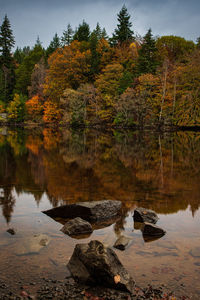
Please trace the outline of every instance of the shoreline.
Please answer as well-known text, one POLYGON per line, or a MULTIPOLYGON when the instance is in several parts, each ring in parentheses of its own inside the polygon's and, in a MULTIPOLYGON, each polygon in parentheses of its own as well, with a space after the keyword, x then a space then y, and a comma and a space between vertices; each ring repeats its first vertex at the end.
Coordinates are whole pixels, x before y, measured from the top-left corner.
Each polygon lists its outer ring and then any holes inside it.
POLYGON ((92 300, 128 300, 157 299, 176 300, 180 299, 185 300, 189 300, 190 298, 184 295, 177 296, 175 292, 169 291, 165 285, 161 285, 157 287, 155 287, 149 284, 144 288, 140 287, 136 284, 134 290, 132 294, 118 290, 116 290, 101 286, 90 286, 76 283, 71 277, 66 277, 65 281, 52 279, 42 278, 40 283, 31 282, 25 285, 21 282, 19 284, 19 291, 11 289, 13 288, 5 283, 0 279, 0 299, 3 300, 8 300, 6 299, 15 300, 30 299, 35 300, 54 299, 63 300, 61 299, 92 300))
POLYGON ((143 128, 135 126, 120 126, 109 124, 110 125, 97 124, 85 125, 73 126, 69 124, 63 125, 52 123, 46 123, 48 124, 40 123, 14 123, 0 122, 0 127, 16 128, 27 129, 41 128, 60 129, 82 130, 86 129, 101 130, 115 130, 124 131, 128 130, 137 131, 143 131, 164 132, 172 132, 185 131, 189 131, 200 132, 200 124, 198 127, 197 125, 191 126, 159 126, 143 127, 143 128))

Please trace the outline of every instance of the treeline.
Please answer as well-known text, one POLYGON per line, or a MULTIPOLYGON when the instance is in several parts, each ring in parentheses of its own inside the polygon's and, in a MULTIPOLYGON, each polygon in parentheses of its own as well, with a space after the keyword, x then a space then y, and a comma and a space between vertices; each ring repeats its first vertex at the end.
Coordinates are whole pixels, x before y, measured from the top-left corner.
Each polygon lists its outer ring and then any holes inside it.
POLYGON ((91 32, 89 25, 84 21, 74 30, 69 23, 60 38, 56 33, 46 50, 38 38, 33 48, 28 47, 18 48, 12 54, 12 49, 15 43, 9 19, 6 15, 0 29, 0 115, 2 120, 5 114, 8 121, 14 123, 30 122, 55 124, 57 125, 92 126, 100 124, 126 127, 135 126, 142 128, 149 126, 199 126, 200 116, 200 37, 196 43, 177 36, 164 36, 155 38, 150 28, 144 37, 135 35, 127 8, 123 6, 118 15, 118 23, 112 37, 108 37, 106 30, 97 23, 96 28, 91 32))

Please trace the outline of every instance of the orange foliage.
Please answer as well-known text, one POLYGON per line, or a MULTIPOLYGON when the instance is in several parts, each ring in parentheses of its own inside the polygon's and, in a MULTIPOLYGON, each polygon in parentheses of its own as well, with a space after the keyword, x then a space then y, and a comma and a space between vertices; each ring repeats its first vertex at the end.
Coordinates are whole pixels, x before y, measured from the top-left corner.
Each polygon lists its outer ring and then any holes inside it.
POLYGON ((34 119, 42 115, 43 107, 41 100, 38 95, 36 95, 34 96, 26 102, 26 107, 28 114, 29 115, 34 119))
POLYGON ((49 70, 47 72, 46 83, 44 86, 44 93, 49 96, 53 99, 58 100, 62 96, 63 92, 66 88, 76 88, 82 83, 86 83, 88 80, 88 75, 90 70, 90 66, 89 62, 90 58, 90 50, 82 50, 81 43, 77 41, 73 41, 69 46, 65 46, 64 48, 60 48, 51 55, 48 61, 49 66, 49 70))
POLYGON ((51 150, 56 148, 59 142, 60 138, 60 133, 49 128, 45 128, 43 131, 44 139, 44 148, 47 150, 51 150))
POLYGON ((26 142, 26 148, 30 150, 34 155, 38 155, 39 154, 39 150, 42 145, 42 141, 39 137, 35 136, 34 137, 31 135, 29 135, 26 142))
POLYGON ((44 112, 43 119, 45 123, 56 123, 60 121, 61 119, 61 112, 57 104, 49 100, 45 102, 44 107, 44 112))

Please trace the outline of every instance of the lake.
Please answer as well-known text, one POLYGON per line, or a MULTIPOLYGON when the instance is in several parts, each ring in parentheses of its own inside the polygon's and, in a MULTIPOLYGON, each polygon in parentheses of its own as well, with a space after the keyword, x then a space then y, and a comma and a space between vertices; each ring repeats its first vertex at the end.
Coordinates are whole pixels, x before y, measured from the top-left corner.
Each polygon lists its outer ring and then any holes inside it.
POLYGON ((200 299, 200 208, 200 132, 178 132, 170 133, 119 131, 98 131, 86 129, 82 131, 44 129, 19 130, 8 128, 0 128, 0 279, 12 286, 14 290, 18 290, 21 284, 34 283, 33 289, 39 286, 42 278, 54 278, 58 280, 64 280, 66 273, 66 265, 72 254, 74 247, 77 243, 85 243, 93 239, 97 239, 112 247, 119 235, 131 236, 132 242, 125 251, 115 250, 121 261, 135 280, 138 285, 145 286, 150 283, 155 286, 166 285, 179 296, 187 295, 194 299, 200 299), (123 204, 122 215, 114 224, 95 230, 89 237, 77 239, 64 235, 60 230, 63 224, 48 217, 41 211, 64 204, 74 203, 80 201, 93 201, 111 199, 121 200, 123 204), (133 222, 133 212, 136 207, 142 207, 153 209, 159 216, 158 226, 162 227, 167 232, 165 236, 153 241, 144 241, 139 225, 133 222), (34 242, 41 237, 47 237, 48 243, 35 247, 34 242), (15 235, 6 232, 9 228, 14 228, 15 235))

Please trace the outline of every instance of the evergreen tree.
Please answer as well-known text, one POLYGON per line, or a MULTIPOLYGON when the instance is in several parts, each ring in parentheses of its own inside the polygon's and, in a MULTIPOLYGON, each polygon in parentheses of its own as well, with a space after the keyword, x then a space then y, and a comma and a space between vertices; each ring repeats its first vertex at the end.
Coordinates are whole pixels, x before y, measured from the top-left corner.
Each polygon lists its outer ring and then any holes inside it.
POLYGON ((198 49, 200 49, 200 37, 198 37, 196 41, 198 43, 196 44, 198 49))
POLYGON ((0 98, 3 102, 7 103, 12 98, 12 94, 14 85, 14 65, 13 58, 11 54, 11 50, 15 43, 9 19, 8 18, 6 14, 3 22, 0 28, 0 50, 1 54, 0 59, 0 98))
POLYGON ((108 36, 105 28, 103 28, 101 34, 101 38, 105 39, 106 41, 108 38, 108 36))
POLYGON ((132 24, 130 21, 130 16, 128 13, 126 6, 124 5, 118 15, 118 22, 117 27, 114 32, 113 36, 111 39, 111 43, 115 45, 118 43, 123 44, 121 43, 128 42, 129 42, 133 40, 133 31, 131 30, 132 24))
POLYGON ((79 24, 79 26, 77 30, 76 30, 74 35, 73 40, 78 40, 80 42, 84 41, 88 42, 90 37, 90 28, 88 24, 83 20, 82 24, 79 24))
POLYGON ((41 45, 42 44, 38 45, 37 42, 34 47, 27 56, 26 56, 21 64, 16 71, 16 78, 15 93, 26 95, 28 95, 28 87, 31 86, 31 75, 34 69, 36 63, 37 64, 39 62, 42 57, 44 57, 44 50, 41 45))
POLYGON ((13 56, 14 56, 14 60, 15 60, 17 64, 21 64, 26 56, 30 53, 30 47, 28 46, 24 47, 22 48, 24 49, 22 49, 18 47, 16 49, 13 56))
POLYGON ((98 73, 99 69, 100 58, 99 54, 96 49, 97 49, 98 41, 100 39, 100 35, 101 33, 95 29, 91 34, 90 37, 90 42, 91 60, 91 64, 90 62, 91 68, 90 66, 91 74, 92 79, 94 79, 94 75, 98 73))
POLYGON ((74 32, 70 24, 71 23, 68 23, 67 28, 67 30, 65 30, 64 29, 63 34, 61 38, 61 44, 63 47, 67 45, 70 45, 71 41, 72 41, 74 32))
POLYGON ((153 37, 151 29, 150 28, 144 37, 143 42, 143 43, 140 50, 139 49, 138 66, 137 64, 138 75, 149 73, 155 74, 157 66, 158 66, 157 53, 156 42, 154 38, 153 37))
POLYGON ((56 33, 53 38, 53 39, 50 43, 46 51, 46 53, 47 57, 51 55, 56 49, 60 47, 60 38, 59 38, 57 33, 56 33))

